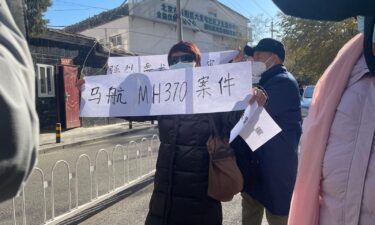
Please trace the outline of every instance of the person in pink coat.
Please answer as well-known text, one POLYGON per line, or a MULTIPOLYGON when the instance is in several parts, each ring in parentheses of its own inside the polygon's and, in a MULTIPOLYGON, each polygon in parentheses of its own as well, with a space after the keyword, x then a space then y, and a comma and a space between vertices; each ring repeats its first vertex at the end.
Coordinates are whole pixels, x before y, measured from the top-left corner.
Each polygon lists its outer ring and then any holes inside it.
MULTIPOLYGON (((375 115, 375 76, 370 71, 366 63, 363 46, 364 40, 364 34, 359 34, 351 40, 341 49, 336 58, 317 83, 309 114, 304 123, 303 134, 301 140, 301 153, 297 179, 291 205, 289 225, 370 225, 375 224, 375 115)), ((364 22, 363 17, 358 17, 359 32, 363 32, 364 22)), ((373 40, 373 49, 375 49, 375 34, 373 40)))

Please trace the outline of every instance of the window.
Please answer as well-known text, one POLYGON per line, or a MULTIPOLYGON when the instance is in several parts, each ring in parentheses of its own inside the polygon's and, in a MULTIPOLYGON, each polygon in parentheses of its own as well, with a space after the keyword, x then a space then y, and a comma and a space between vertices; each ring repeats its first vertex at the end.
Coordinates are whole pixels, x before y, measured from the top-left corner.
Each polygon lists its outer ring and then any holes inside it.
POLYGON ((122 39, 121 35, 115 35, 117 36, 113 36, 109 38, 109 40, 113 45, 114 46, 122 45, 122 39))
POLYGON ((54 67, 50 65, 38 64, 37 65, 38 85, 38 97, 55 97, 55 92, 54 73, 54 67))

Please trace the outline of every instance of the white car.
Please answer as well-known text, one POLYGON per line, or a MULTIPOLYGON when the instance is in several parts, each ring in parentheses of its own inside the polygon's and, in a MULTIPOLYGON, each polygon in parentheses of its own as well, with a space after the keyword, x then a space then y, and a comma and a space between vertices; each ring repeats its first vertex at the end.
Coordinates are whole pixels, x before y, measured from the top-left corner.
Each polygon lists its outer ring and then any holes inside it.
POLYGON ((309 109, 311 104, 313 94, 315 87, 315 85, 310 85, 305 87, 303 94, 301 98, 301 107, 302 117, 305 118, 308 114, 309 109))

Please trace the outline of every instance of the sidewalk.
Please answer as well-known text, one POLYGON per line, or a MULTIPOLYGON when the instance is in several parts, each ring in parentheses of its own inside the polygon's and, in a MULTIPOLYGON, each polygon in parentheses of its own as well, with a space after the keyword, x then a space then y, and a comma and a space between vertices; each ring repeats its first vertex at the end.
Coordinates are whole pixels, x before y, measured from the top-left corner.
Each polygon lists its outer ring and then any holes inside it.
POLYGON ((40 143, 39 148, 39 153, 44 153, 69 147, 78 146, 86 143, 103 139, 110 137, 123 135, 125 133, 132 133, 143 130, 156 128, 157 125, 151 125, 150 121, 142 123, 133 122, 133 128, 129 130, 129 126, 128 122, 121 123, 110 125, 101 126, 93 127, 84 127, 76 128, 61 132, 61 143, 56 143, 56 134, 53 132, 39 134, 40 143))

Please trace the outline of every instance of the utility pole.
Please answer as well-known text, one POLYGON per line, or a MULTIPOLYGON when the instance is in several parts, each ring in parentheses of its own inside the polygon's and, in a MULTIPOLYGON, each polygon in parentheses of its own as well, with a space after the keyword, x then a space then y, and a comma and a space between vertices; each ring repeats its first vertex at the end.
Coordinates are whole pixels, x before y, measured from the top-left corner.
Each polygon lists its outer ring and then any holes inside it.
POLYGON ((181 0, 176 0, 176 6, 177 10, 176 8, 177 24, 177 38, 179 42, 183 40, 183 34, 182 30, 183 30, 182 26, 181 11, 181 0))
POLYGON ((274 38, 274 32, 276 32, 278 31, 274 29, 274 23, 272 18, 271 25, 271 37, 274 38))

